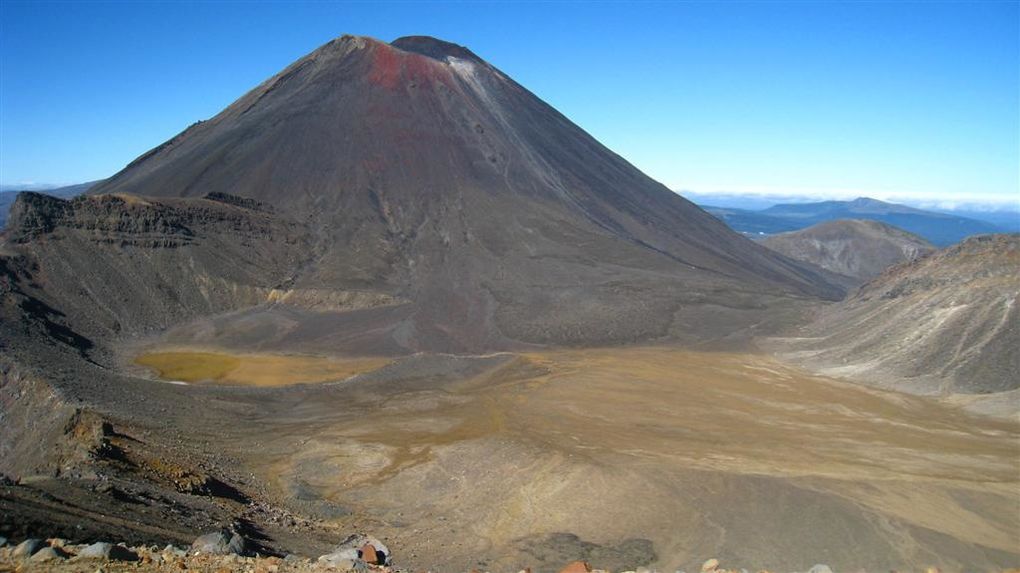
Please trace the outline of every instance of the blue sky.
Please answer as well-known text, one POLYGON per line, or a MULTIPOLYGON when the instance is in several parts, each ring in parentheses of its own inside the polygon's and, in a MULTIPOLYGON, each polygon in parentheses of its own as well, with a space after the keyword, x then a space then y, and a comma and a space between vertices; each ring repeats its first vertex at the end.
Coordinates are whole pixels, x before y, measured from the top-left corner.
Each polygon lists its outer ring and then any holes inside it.
POLYGON ((467 46, 516 79, 643 170, 674 189, 832 197, 866 196, 931 203, 1020 203, 1020 11, 1018 2, 726 2, 333 3, 263 2, 0 2, 0 183, 70 183, 105 177, 198 119, 207 118, 292 61, 344 32, 390 40, 409 34, 431 34, 467 46))

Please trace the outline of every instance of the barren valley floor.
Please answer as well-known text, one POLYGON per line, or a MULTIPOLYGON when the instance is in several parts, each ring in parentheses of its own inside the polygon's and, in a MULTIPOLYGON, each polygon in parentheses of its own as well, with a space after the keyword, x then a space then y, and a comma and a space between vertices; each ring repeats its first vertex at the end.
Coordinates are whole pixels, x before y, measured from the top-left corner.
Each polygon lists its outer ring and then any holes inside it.
MULTIPOLYGON (((804 570, 819 561, 840 568, 1003 567, 1020 563, 1020 426, 1013 422, 973 416, 930 399, 878 390, 807 374, 764 355, 639 347, 551 351, 471 357, 420 355, 379 363, 237 354, 234 359, 259 364, 286 361, 289 380, 322 380, 323 364, 354 371, 378 368, 341 381, 274 389, 272 393, 232 394, 246 405, 235 418, 200 424, 218 450, 237 460, 264 485, 270 502, 331 522, 339 530, 360 529, 388 539, 402 565, 437 570, 552 568, 582 556, 605 568, 692 568, 711 555, 734 567, 804 570)), ((230 383, 265 385, 265 369, 236 367, 230 383)))

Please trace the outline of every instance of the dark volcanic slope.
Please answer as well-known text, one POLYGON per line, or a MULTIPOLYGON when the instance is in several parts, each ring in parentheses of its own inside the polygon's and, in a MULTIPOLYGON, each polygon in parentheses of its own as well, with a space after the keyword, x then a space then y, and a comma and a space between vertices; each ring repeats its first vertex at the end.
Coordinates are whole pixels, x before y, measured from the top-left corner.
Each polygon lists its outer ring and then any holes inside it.
POLYGON ((612 342, 676 334, 691 339, 715 338, 738 322, 750 323, 765 297, 836 296, 840 294, 813 271, 743 239, 706 213, 641 173, 542 101, 464 48, 427 37, 402 38, 390 45, 366 38, 346 36, 326 44, 239 99, 213 119, 199 123, 141 157, 91 192, 194 198, 220 192, 265 201, 281 213, 307 224, 313 245, 284 288, 370 290, 412 301, 412 307, 381 312, 371 321, 376 331, 411 348, 476 349, 505 345, 507 339, 535 342, 612 342), (692 333, 685 324, 704 321, 694 311, 707 303, 724 307, 716 314, 727 326, 704 324, 704 333, 692 333))
POLYGON ((863 282, 875 277, 892 265, 913 260, 934 251, 935 247, 921 237, 881 222, 868 220, 836 220, 815 225, 803 230, 773 235, 762 240, 761 244, 789 257, 814 264, 828 270, 863 282))
POLYGON ((826 310, 817 322, 805 329, 804 338, 786 341, 794 351, 789 355, 829 373, 914 391, 937 393, 984 394, 1015 390, 1020 386, 1020 275, 1020 234, 979 236, 925 258, 891 268, 843 302, 826 310))

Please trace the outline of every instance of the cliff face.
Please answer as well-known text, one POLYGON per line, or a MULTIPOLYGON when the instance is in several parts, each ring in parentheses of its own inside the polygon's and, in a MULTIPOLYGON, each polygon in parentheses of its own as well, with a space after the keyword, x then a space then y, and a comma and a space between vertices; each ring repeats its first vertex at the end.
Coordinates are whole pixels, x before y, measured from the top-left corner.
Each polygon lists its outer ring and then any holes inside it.
MULTIPOLYGON (((12 207, 11 215, 12 223, 7 235, 12 242, 22 244, 57 231, 90 233, 93 241, 152 248, 174 248, 186 245, 205 231, 232 235, 242 242, 265 237, 273 238, 280 229, 275 227, 271 208, 253 200, 221 194, 210 194, 205 201, 188 202, 180 201, 160 202, 134 196, 96 195, 67 200, 34 193, 22 193, 12 207)), ((286 242, 288 237, 279 237, 286 242)))
MULTIPOLYGON (((300 261, 301 251, 307 248, 307 239, 301 226, 255 205, 241 206, 220 200, 151 200, 137 197, 89 196, 66 200, 24 192, 13 205, 4 256, 0 256, 8 290, 38 306, 44 305, 89 338, 104 339, 163 328, 186 318, 265 302, 269 291, 285 282, 300 261)), ((19 324, 33 315, 12 303, 7 305, 11 324, 19 324)))
POLYGON ((803 329, 802 338, 788 341, 792 349, 789 356, 823 369, 827 373, 928 393, 990 394, 1020 388, 1020 322, 1020 235, 980 235, 927 257, 893 267, 859 289, 852 297, 825 310, 815 323, 803 329))

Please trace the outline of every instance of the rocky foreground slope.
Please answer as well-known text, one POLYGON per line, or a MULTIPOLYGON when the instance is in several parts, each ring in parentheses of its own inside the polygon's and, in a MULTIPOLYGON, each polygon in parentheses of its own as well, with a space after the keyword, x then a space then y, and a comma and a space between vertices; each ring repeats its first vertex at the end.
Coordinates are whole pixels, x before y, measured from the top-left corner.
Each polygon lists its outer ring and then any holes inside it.
POLYGON ((893 265, 914 260, 935 251, 936 247, 921 237, 881 222, 869 220, 844 219, 820 223, 806 229, 769 236, 761 240, 761 244, 788 257, 813 264, 848 278, 848 284, 856 285, 874 278, 893 265))
POLYGON ((1020 257, 1020 234, 978 236, 924 258, 892 267, 845 300, 822 311, 816 321, 800 330, 798 337, 779 341, 782 355, 829 374, 920 393, 940 395, 1000 396, 1001 412, 1016 414, 1016 391, 1020 386, 1020 257))

